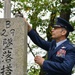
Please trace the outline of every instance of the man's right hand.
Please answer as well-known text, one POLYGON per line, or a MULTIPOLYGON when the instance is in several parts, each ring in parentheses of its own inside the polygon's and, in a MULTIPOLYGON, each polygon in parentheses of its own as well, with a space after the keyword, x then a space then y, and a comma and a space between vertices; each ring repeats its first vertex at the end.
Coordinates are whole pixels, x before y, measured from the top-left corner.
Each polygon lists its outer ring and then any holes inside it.
POLYGON ((32 28, 26 20, 24 17, 24 19, 28 27, 28 33, 32 28))

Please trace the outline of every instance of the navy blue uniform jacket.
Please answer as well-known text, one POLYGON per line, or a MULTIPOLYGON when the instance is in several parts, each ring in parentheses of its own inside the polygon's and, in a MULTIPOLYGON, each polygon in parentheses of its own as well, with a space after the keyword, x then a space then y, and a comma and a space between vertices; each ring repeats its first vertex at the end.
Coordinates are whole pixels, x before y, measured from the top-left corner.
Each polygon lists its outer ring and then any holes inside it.
POLYGON ((47 72, 47 75, 71 75, 72 69, 75 63, 75 46, 74 48, 73 44, 71 44, 69 40, 66 41, 59 46, 55 49, 54 50, 55 43, 54 39, 52 42, 49 42, 44 40, 32 29, 28 34, 32 41, 37 45, 47 51, 48 51, 48 60, 46 60, 43 62, 42 69, 47 72))

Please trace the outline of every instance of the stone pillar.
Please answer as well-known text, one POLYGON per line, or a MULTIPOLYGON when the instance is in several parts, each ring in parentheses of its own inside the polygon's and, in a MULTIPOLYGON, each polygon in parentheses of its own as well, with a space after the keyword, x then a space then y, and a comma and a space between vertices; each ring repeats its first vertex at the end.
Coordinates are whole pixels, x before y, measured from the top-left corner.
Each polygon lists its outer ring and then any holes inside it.
POLYGON ((11 0, 4 0, 4 18, 11 18, 11 0))
POLYGON ((0 19, 0 75, 27 75, 27 26, 23 19, 24 18, 13 18, 9 19, 7 18, 5 19, 0 19))

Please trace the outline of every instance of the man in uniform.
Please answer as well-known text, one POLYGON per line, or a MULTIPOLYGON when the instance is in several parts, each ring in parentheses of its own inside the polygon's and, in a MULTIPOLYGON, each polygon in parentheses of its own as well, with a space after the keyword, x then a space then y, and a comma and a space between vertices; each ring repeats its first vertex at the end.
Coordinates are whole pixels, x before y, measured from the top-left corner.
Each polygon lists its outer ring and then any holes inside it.
POLYGON ((52 32, 52 36, 53 40, 50 42, 44 40, 33 30, 29 24, 28 25, 28 34, 32 41, 37 45, 43 49, 47 51, 48 51, 48 59, 46 60, 40 56, 36 56, 34 59, 37 64, 42 67, 42 68, 47 74, 45 75, 71 75, 72 69, 75 63, 75 47, 73 45, 67 38, 69 34, 69 32, 70 32, 74 31, 73 27, 64 19, 60 17, 59 16, 56 20, 56 23, 53 27, 52 32))

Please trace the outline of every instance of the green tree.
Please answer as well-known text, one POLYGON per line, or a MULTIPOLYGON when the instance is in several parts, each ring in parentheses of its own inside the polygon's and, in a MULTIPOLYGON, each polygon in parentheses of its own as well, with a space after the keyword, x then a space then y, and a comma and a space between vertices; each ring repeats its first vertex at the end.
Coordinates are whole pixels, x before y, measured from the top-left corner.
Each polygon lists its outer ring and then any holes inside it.
MULTIPOLYGON (((32 24, 32 28, 36 30, 36 32, 38 27, 39 29, 38 33, 39 32, 43 33, 41 34, 46 34, 46 36, 42 38, 46 39, 44 38, 47 38, 48 41, 51 41, 52 40, 51 35, 51 26, 54 24, 55 20, 56 17, 59 16, 67 20, 68 21, 75 27, 75 22, 71 22, 70 19, 71 18, 75 16, 74 10, 75 6, 75 0, 12 0, 12 6, 15 6, 13 7, 12 8, 12 12, 14 16, 16 14, 14 13, 19 13, 19 11, 22 13, 27 13, 28 17, 29 21, 30 19, 30 24, 32 24), (47 13, 49 13, 48 18, 45 18, 43 20, 44 15, 46 17, 47 13)), ((70 40, 74 43, 75 43, 75 39, 74 41, 75 37, 74 39, 75 33, 71 33, 69 37, 71 38, 70 40)), ((36 67, 34 67, 30 69, 32 71, 29 71, 29 75, 35 74, 33 73, 36 72, 35 70, 38 70, 34 68, 36 67)), ((31 51, 34 56, 34 52, 33 54, 32 49, 36 47, 37 46, 32 45, 31 48, 29 45, 30 53, 31 51)), ((0 8, 4 7, 3 6, 3 2, 0 1, 0 8)), ((40 73, 38 74, 43 75, 44 75, 43 70, 42 72, 42 68, 40 73)), ((37 71, 38 73, 39 71, 39 70, 37 71)), ((37 75, 36 73, 35 75, 37 75)))

